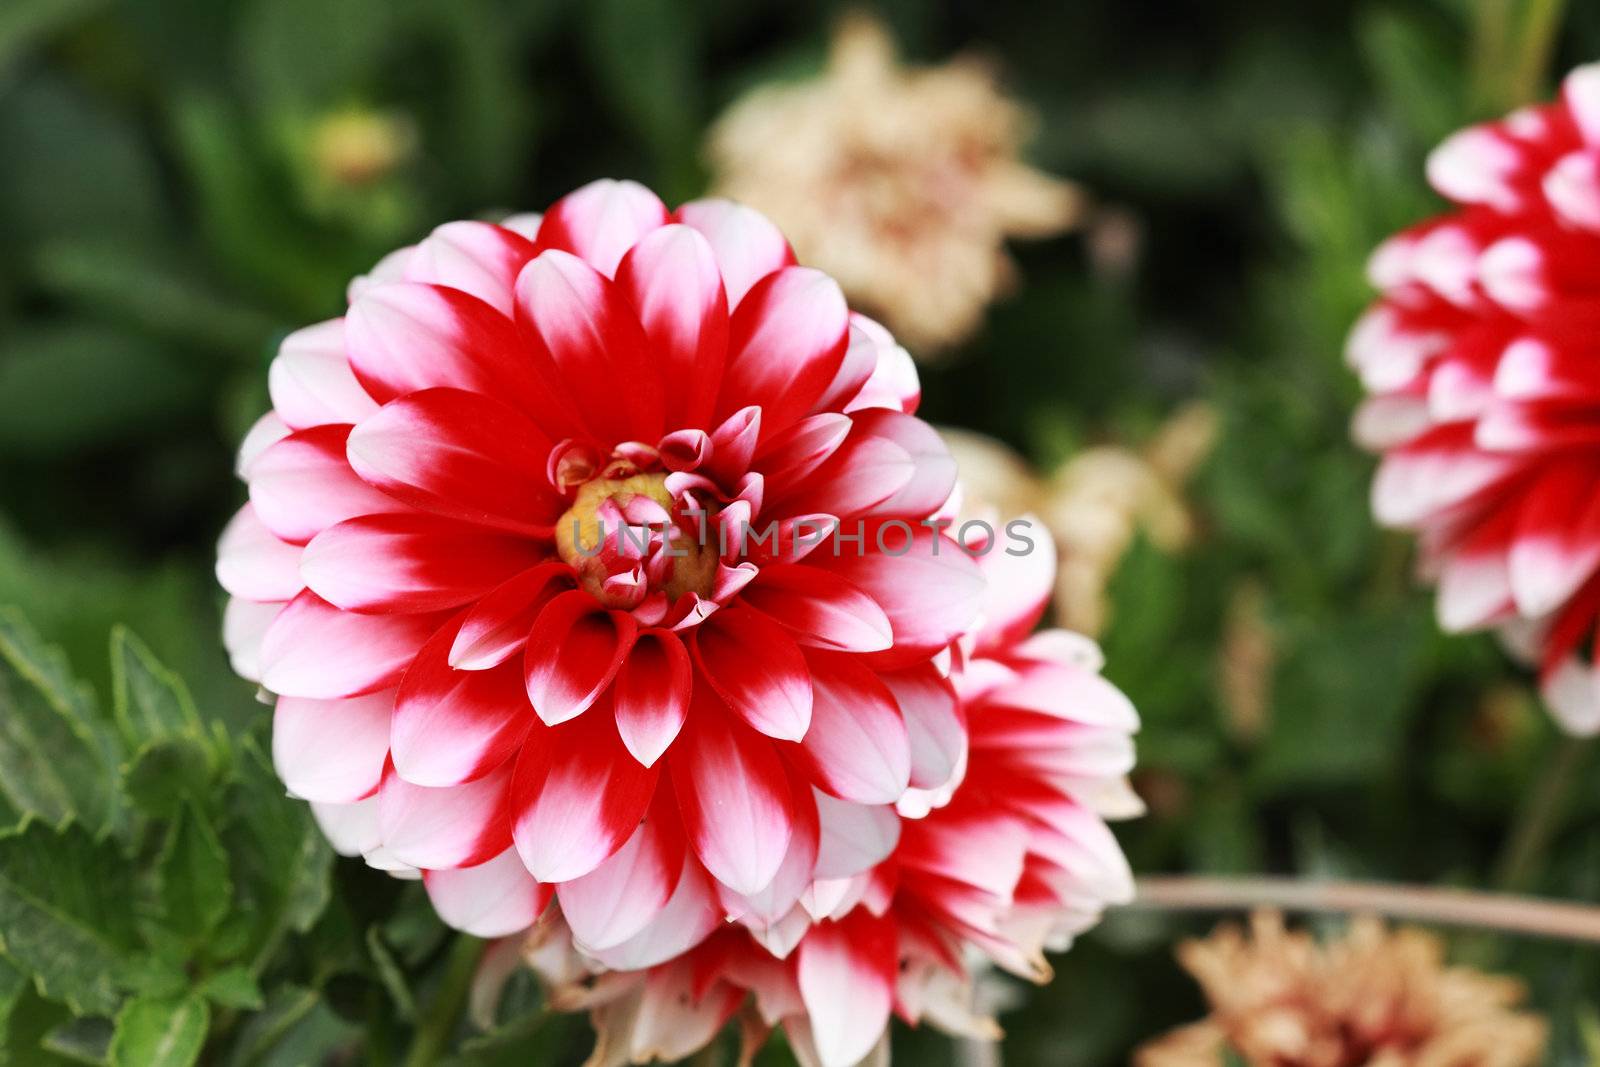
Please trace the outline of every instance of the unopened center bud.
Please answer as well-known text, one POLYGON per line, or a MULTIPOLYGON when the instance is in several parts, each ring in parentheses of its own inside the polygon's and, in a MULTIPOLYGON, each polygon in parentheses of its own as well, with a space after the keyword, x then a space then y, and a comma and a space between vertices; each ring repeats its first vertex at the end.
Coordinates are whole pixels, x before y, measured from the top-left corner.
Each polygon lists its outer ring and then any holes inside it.
POLYGON ((714 583, 719 556, 711 513, 679 514, 676 501, 666 488, 666 473, 654 472, 619 478, 596 478, 581 485, 571 507, 561 516, 555 532, 559 557, 575 569, 581 586, 609 608, 635 607, 643 594, 618 588, 610 579, 638 564, 649 576, 649 592, 663 591, 671 602, 691 591, 709 599, 714 583), (618 517, 638 496, 656 502, 669 519, 646 525, 619 522, 618 517), (641 560, 627 558, 645 544, 652 545, 641 560), (600 514, 606 501, 614 501, 616 509, 605 509, 610 516, 600 514))

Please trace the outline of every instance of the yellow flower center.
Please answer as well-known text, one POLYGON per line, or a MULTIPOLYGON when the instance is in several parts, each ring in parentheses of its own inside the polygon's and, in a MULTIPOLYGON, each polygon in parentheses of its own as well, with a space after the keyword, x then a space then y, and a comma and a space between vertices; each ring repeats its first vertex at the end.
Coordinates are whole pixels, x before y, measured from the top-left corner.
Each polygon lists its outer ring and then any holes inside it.
POLYGON ((571 507, 561 516, 555 532, 559 557, 576 570, 580 586, 609 608, 632 608, 644 594, 607 583, 635 565, 657 572, 657 577, 650 581, 649 590, 664 592, 671 603, 690 591, 710 599, 719 559, 711 505, 705 505, 706 512, 676 516, 677 502, 665 486, 666 473, 636 474, 620 478, 596 478, 581 485, 571 507), (674 518, 646 525, 618 520, 617 515, 638 497, 649 498, 674 518), (615 503, 617 510, 604 517, 600 512, 607 500, 615 503), (636 560, 625 557, 628 551, 643 557, 636 560))

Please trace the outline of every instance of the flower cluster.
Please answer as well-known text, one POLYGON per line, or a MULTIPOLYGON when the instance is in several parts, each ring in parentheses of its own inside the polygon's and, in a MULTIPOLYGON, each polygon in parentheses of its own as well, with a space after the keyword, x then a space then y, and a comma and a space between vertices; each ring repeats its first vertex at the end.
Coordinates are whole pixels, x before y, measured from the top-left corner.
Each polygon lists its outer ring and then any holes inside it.
POLYGON ((565 1001, 594 1005, 607 1048, 635 1059, 703 1043, 753 991, 759 1019, 782 1025, 826 1067, 854 1064, 881 1036, 890 1010, 949 1022, 971 947, 1030 977, 1045 973, 1042 955, 1132 890, 1127 869, 1102 817, 1131 813, 1132 707, 1099 674, 1091 645, 1060 633, 1030 637, 1054 579, 1049 543, 997 551, 992 527, 950 533, 956 464, 936 433, 914 416, 919 390, 908 356, 878 324, 851 312, 828 276, 802 266, 767 219, 729 201, 696 201, 672 212, 640 185, 602 180, 570 194, 541 217, 447 224, 352 283, 348 314, 288 336, 268 375, 273 408, 246 437, 238 465, 251 497, 221 537, 217 572, 231 598, 224 633, 236 669, 274 699, 273 760, 290 792, 307 800, 338 850, 424 884, 441 918, 479 937, 523 936, 597 980, 565 1001), (805 530, 852 530, 848 551, 805 530))
POLYGON ((1380 522, 1421 532, 1424 571, 1438 582, 1438 619, 1447 630, 1496 628, 1513 649, 1538 663, 1546 699, 1566 729, 1585 734, 1600 729, 1600 689, 1592 648, 1600 606, 1600 508, 1592 491, 1600 439, 1600 361, 1596 361, 1596 279, 1600 277, 1600 69, 1581 67, 1567 77, 1560 100, 1455 134, 1431 154, 1428 178, 1457 209, 1390 238, 1373 255, 1368 272, 1382 294, 1350 336, 1348 355, 1370 395, 1355 417, 1356 438, 1384 455, 1373 488, 1373 505, 1380 522))

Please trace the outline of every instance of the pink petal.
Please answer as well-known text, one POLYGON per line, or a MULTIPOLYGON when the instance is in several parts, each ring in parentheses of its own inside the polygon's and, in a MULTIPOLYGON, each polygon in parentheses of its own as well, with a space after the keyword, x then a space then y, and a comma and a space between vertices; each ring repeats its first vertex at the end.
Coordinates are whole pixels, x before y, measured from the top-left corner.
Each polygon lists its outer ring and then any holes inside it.
POLYGON ((920 659, 941 649, 969 628, 981 605, 985 584, 976 564, 954 541, 925 528, 916 528, 903 554, 899 536, 889 543, 894 552, 857 552, 850 550, 811 556, 810 564, 840 576, 872 597, 885 611, 895 632, 894 651, 880 654, 887 663, 920 659))
POLYGON ((851 417, 835 412, 825 412, 801 419, 776 435, 762 448, 757 464, 770 485, 780 491, 804 480, 838 449, 848 436, 853 424, 851 417))
POLYGON ((853 656, 820 652, 807 655, 815 696, 812 726, 802 741, 801 759, 819 788, 841 798, 867 804, 895 803, 909 786, 911 757, 907 726, 893 695, 876 674, 853 656))
POLYGON ((395 692, 385 691, 365 696, 331 701, 280 696, 273 715, 272 752, 275 769, 290 793, 308 800, 333 803, 351 803, 372 793, 379 786, 388 754, 390 720, 395 701, 395 692))
POLYGON ((591 872, 564 883, 557 889, 563 915, 571 928, 575 939, 587 950, 612 948, 637 935, 665 909, 680 878, 685 854, 685 845, 673 811, 658 804, 657 811, 646 817, 623 846, 591 872))
POLYGON ((667 905, 640 933, 613 948, 593 950, 592 956, 605 966, 618 971, 637 971, 656 966, 681 955, 697 945, 723 924, 724 917, 705 871, 692 855, 686 855, 675 889, 667 905))
POLYGON ((438 788, 412 785, 391 770, 386 774, 378 793, 380 830, 385 851, 402 862, 423 869, 453 868, 476 865, 500 854, 511 845, 510 806, 511 767, 507 765, 491 775, 460 785, 438 788))
POLYGON ((667 750, 680 731, 687 713, 692 686, 692 669, 689 656, 680 639, 669 631, 651 630, 640 634, 617 676, 614 693, 614 704, 619 734, 630 753, 645 767, 652 766, 667 750))
POLYGON ((403 281, 371 287, 354 302, 346 318, 345 334, 351 368, 364 388, 380 404, 408 394, 437 387, 456 388, 490 395, 524 410, 538 410, 540 384, 520 344, 512 321, 487 303, 456 288, 403 281))
POLYGON ((723 199, 704 199, 683 204, 675 214, 676 220, 697 230, 706 237, 717 259, 730 307, 736 307, 755 283, 775 271, 795 263, 794 254, 778 228, 761 213, 747 206, 723 199))
POLYGON ((512 313, 515 280, 521 269, 536 253, 530 240, 502 226, 476 221, 455 221, 440 226, 416 246, 406 263, 405 274, 408 281, 431 283, 462 290, 480 299, 508 318, 512 313))
POLYGON ((666 426, 708 428, 727 355, 729 312, 722 281, 710 244, 694 229, 681 225, 667 225, 648 234, 623 257, 616 276, 617 286, 631 301, 662 374, 666 426))
POLYGON ((1562 606, 1600 567, 1600 494, 1592 493, 1586 464, 1554 467, 1530 487, 1522 501, 1508 560, 1510 586, 1521 614, 1537 618, 1562 606))
POLYGON ((404 677, 396 700, 390 738, 396 772, 412 784, 439 787, 459 784, 485 775, 506 761, 520 747, 534 721, 518 663, 505 663, 494 669, 471 671, 451 669, 446 658, 458 634, 458 626, 446 624, 424 645, 404 677))
POLYGON ((216 574, 220 584, 232 595, 256 601, 285 601, 293 598, 304 587, 299 570, 301 549, 276 538, 257 517, 252 504, 246 503, 236 514, 224 530, 219 542, 216 574))
POLYGON ((859 908, 840 920, 821 923, 806 936, 797 953, 797 979, 822 1067, 854 1067, 876 1044, 887 1027, 898 963, 896 932, 892 920, 878 918, 859 908))
POLYGON ((625 751, 611 715, 595 713, 554 728, 537 728, 523 747, 516 765, 513 793, 514 839, 525 866, 542 882, 565 882, 589 873, 624 846, 648 810, 655 790, 658 768, 644 768, 625 751))
POLYGON ((289 435, 292 431, 275 412, 269 411, 261 416, 250 428, 241 442, 236 456, 235 471, 238 477, 248 482, 253 475, 255 463, 268 448, 289 435))
POLYGON ((961 766, 967 749, 966 720, 958 704, 954 687, 929 663, 920 666, 881 675, 881 679, 893 695, 905 722, 910 744, 910 785, 920 789, 936 789, 948 783, 961 766))
POLYGON ((729 358, 720 393, 718 409, 723 415, 755 403, 762 408, 762 433, 768 438, 808 412, 838 372, 846 350, 848 309, 836 283, 821 272, 801 267, 786 267, 758 282, 734 310, 730 329, 729 358))
POLYGON ((367 483, 396 500, 436 514, 526 535, 549 535, 565 506, 546 480, 545 468, 551 444, 527 419, 490 397, 454 389, 428 389, 391 402, 351 432, 346 450, 351 468, 367 483))
POLYGON ((809 566, 779 563, 764 566, 755 580, 742 591, 741 601, 782 624, 801 644, 840 651, 873 652, 891 648, 894 633, 888 618, 873 599, 835 574, 809 566))
POLYGON ((762 615, 735 607, 723 610, 695 631, 694 657, 710 683, 732 709, 763 734, 779 740, 796 741, 806 734, 812 715, 812 690, 806 660, 796 643, 780 627, 762 615))
POLYGON ((261 647, 262 684, 276 694, 319 699, 355 696, 394 686, 426 640, 445 621, 441 613, 371 616, 340 611, 308 590, 291 601, 269 626, 261 647))
POLYGON ((234 671, 247 680, 260 682, 261 647, 268 630, 285 605, 281 602, 258 603, 237 597, 230 597, 223 611, 223 642, 234 671))
POLYGON ((900 838, 901 820, 892 807, 880 805, 863 805, 839 799, 813 788, 813 795, 819 814, 820 838, 815 873, 817 879, 848 879, 872 868, 892 855, 900 838))
POLYGON ((531 541, 429 514, 372 515, 348 520, 324 530, 307 545, 300 568, 307 586, 334 605, 356 612, 411 612, 440 610, 471 602, 509 577, 523 571, 548 555, 548 551, 531 541))
POLYGON ((358 856, 381 847, 377 818, 378 801, 376 795, 354 803, 342 804, 311 802, 310 809, 319 828, 335 852, 343 856, 358 856))
POLYGON ((654 360, 635 312, 618 286, 584 261, 564 251, 550 249, 525 266, 516 284, 517 324, 544 373, 561 383, 584 424, 607 444, 658 440, 664 431, 663 418, 662 366, 654 360))
POLYGON ((449 654, 449 665, 462 670, 484 670, 499 665, 524 647, 537 615, 554 595, 570 589, 571 568, 558 560, 540 564, 509 579, 486 595, 468 611, 449 654))
POLYGON ((794 815, 792 835, 782 863, 772 880, 757 892, 738 895, 745 909, 753 920, 768 924, 778 922, 798 904, 802 894, 813 882, 819 847, 819 828, 818 811, 811 786, 800 773, 791 770, 789 774, 792 794, 794 815))
POLYGON ((607 690, 633 645, 638 627, 631 614, 603 609, 587 592, 575 590, 555 596, 541 611, 530 634, 524 657, 526 691, 535 711, 547 725, 557 725, 582 714, 607 690))
POLYGON ((361 480, 346 459, 346 442, 351 432, 349 426, 329 425, 294 432, 266 448, 250 466, 250 497, 256 517, 276 536, 290 543, 303 544, 331 525, 363 514, 402 511, 402 506, 361 480))
POLYGON ((1022 640, 1038 624, 1053 593, 1056 579, 1056 554, 1054 540, 1041 521, 1030 515, 1007 523, 996 535, 991 546, 978 559, 978 566, 986 581, 978 643, 979 649, 1004 648, 1022 640))
POLYGON ((538 250, 560 249, 581 257, 602 274, 611 277, 625 253, 647 234, 667 222, 667 211, 655 194, 636 182, 626 180, 598 179, 558 200, 544 215, 538 233, 538 250))
POLYGON ((796 814, 790 783, 772 742, 743 724, 699 688, 683 733, 667 759, 684 824, 697 856, 715 878, 738 893, 755 893, 769 884, 778 871, 789 845, 796 814))
POLYGON ((354 424, 375 411, 378 406, 359 384, 347 361, 343 319, 333 319, 295 331, 284 339, 269 369, 269 390, 274 410, 289 427, 300 429, 327 424, 354 424))
POLYGON ((423 880, 429 899, 442 920, 451 927, 481 938, 507 937, 531 927, 548 903, 554 887, 537 882, 528 873, 514 849, 507 849, 498 856, 475 866, 453 869, 424 871, 423 880))
POLYGON ((871 408, 885 408, 913 415, 919 407, 921 396, 921 385, 914 361, 905 348, 899 345, 884 327, 863 315, 851 313, 851 346, 870 343, 876 349, 876 362, 872 373, 856 394, 844 405, 843 410, 850 412, 871 408))

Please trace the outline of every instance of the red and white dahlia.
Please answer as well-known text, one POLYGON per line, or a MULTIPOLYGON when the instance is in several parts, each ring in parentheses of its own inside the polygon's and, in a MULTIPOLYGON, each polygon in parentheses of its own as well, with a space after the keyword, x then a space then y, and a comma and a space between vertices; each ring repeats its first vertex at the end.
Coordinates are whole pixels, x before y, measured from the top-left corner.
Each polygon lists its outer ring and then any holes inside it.
POLYGON ((777 924, 818 872, 821 833, 882 817, 911 788, 943 787, 965 742, 935 659, 973 620, 984 588, 976 562, 929 522, 951 494, 955 466, 935 433, 913 415, 919 390, 909 359, 879 325, 850 313, 833 281, 796 263, 783 237, 758 213, 726 201, 694 201, 673 212, 636 183, 599 181, 570 194, 540 217, 446 224, 352 284, 347 314, 288 336, 269 373, 273 409, 246 438, 239 464, 251 498, 222 536, 217 575, 231 595, 225 633, 236 669, 275 699, 273 759, 290 792, 310 800, 336 846, 398 873, 422 872, 445 919, 487 937, 527 928, 554 892, 583 947, 618 966, 647 966, 689 947, 732 910, 777 924))
POLYGON ((994 559, 985 623, 963 641, 954 678, 971 743, 965 774, 945 801, 915 819, 886 812, 882 824, 828 822, 833 801, 819 796, 825 818, 817 877, 800 896, 803 927, 791 944, 776 945, 739 923, 722 923, 694 948, 648 969, 615 970, 574 946, 563 910, 552 909, 525 938, 507 941, 496 953, 520 953, 549 983, 553 1007, 590 1011, 598 1036, 589 1067, 686 1058, 738 1016, 748 1059, 773 1027, 782 1026, 802 1065, 851 1067, 873 1054, 886 1063, 890 1014, 965 1036, 995 1038, 999 1030, 974 1005, 973 978, 990 963, 1035 982, 1049 979, 1045 950, 1060 950, 1097 920, 1104 906, 1132 898, 1131 871, 1104 820, 1137 815, 1142 808, 1124 778, 1132 766, 1137 715, 1125 697, 1099 674, 1099 650, 1086 638, 1060 630, 1027 635, 1041 614, 1055 577, 1048 548, 1029 561, 994 559))
POLYGON ((1390 238, 1373 255, 1368 273, 1383 295, 1354 328, 1347 355, 1371 395, 1355 416, 1356 439, 1384 454, 1372 492, 1378 520, 1421 533, 1424 570, 1439 583, 1438 617, 1449 631, 1496 627, 1515 650, 1538 662, 1544 691, 1555 715, 1572 732, 1600 730, 1600 688, 1593 646, 1600 607, 1600 312, 1600 64, 1577 69, 1566 78, 1560 100, 1456 133, 1435 150, 1428 162, 1428 179, 1457 209, 1390 238))

